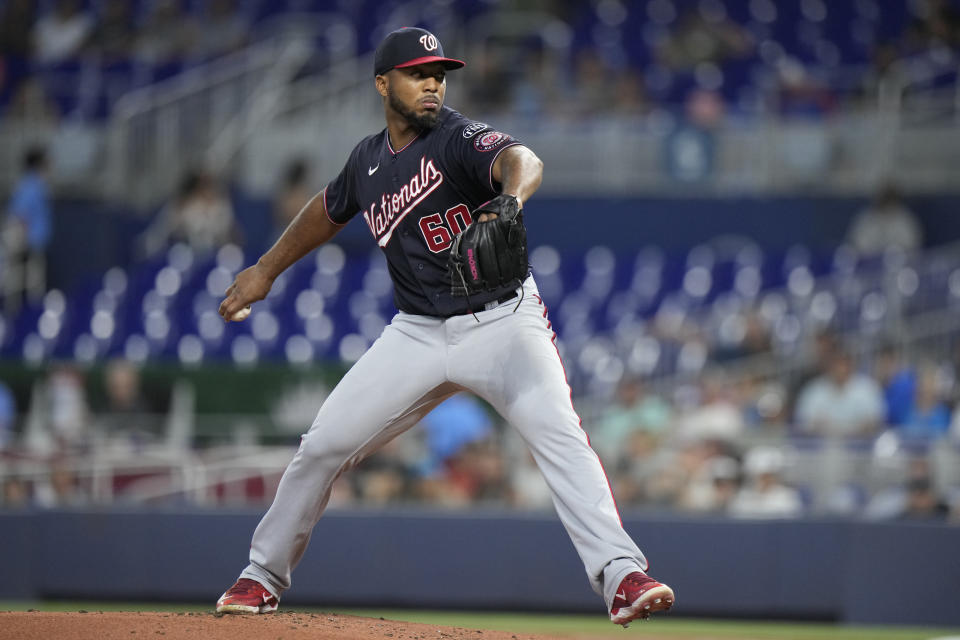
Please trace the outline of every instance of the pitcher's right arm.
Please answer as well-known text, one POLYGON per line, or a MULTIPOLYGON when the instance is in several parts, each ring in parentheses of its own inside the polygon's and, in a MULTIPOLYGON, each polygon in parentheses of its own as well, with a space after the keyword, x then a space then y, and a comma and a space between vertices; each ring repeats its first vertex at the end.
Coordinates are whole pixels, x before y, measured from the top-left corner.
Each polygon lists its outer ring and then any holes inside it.
POLYGON ((225 293, 225 298, 219 306, 219 313, 226 321, 230 321, 234 314, 252 303, 264 299, 269 292, 275 279, 290 266, 311 251, 331 239, 344 226, 335 223, 329 216, 325 206, 325 190, 318 193, 308 202, 291 222, 277 241, 255 264, 240 272, 225 293))

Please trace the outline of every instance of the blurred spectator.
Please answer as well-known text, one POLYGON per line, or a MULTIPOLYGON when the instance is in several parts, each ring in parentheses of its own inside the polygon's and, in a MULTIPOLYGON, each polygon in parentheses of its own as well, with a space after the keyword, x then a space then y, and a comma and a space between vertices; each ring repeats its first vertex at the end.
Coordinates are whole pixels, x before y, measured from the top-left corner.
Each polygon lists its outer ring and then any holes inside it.
POLYGON ((862 211, 853 219, 848 234, 848 240, 861 255, 877 255, 891 248, 914 251, 922 246, 922 231, 916 216, 903 202, 895 186, 886 184, 879 192, 871 205, 862 211))
POLYGON ((431 475, 442 469, 444 464, 469 445, 489 438, 493 432, 493 425, 489 415, 474 396, 466 393, 460 393, 447 399, 431 411, 421 422, 426 435, 427 459, 423 462, 421 471, 425 475, 431 475))
POLYGON ((15 90, 3 114, 7 118, 17 121, 17 125, 55 125, 60 119, 60 111, 58 106, 50 97, 37 76, 25 76, 15 90))
POLYGON ((862 436, 874 433, 884 418, 884 408, 882 391, 876 381, 868 376, 855 372, 851 355, 841 350, 833 354, 822 374, 807 384, 801 391, 797 404, 795 420, 799 429, 808 434, 836 436, 862 436))
POLYGON ((144 397, 141 386, 140 371, 134 363, 124 359, 114 359, 107 364, 104 373, 106 403, 97 416, 98 427, 108 436, 124 436, 130 438, 134 446, 156 438, 160 435, 153 431, 154 423, 151 419, 149 407, 144 397))
POLYGON ((531 454, 527 453, 523 457, 521 462, 511 466, 511 493, 513 505, 519 508, 544 510, 550 508, 552 504, 552 494, 531 454))
POLYGON ((654 455, 644 474, 646 481, 638 495, 642 497, 644 503, 652 506, 673 507, 681 503, 688 486, 699 478, 707 476, 713 459, 724 457, 731 457, 731 453, 726 443, 709 440, 685 440, 680 442, 677 449, 662 449, 654 455))
POLYGON ((209 5, 200 23, 199 30, 203 37, 197 39, 195 50, 202 57, 211 58, 230 53, 241 48, 247 43, 249 36, 249 25, 244 16, 237 9, 235 0, 212 0, 209 5))
POLYGON ((950 411, 942 396, 936 369, 931 366, 927 366, 921 370, 917 383, 915 397, 910 410, 906 415, 900 430, 903 435, 930 439, 940 437, 948 432, 950 424, 950 411))
POLYGON ((730 505, 729 514, 735 517, 746 518, 792 518, 802 515, 804 507, 800 494, 797 490, 784 484, 780 476, 784 468, 784 459, 783 452, 776 448, 763 446, 749 450, 744 459, 744 471, 747 478, 746 484, 740 489, 730 505))
POLYGON ((439 506, 450 507, 461 507, 484 502, 513 502, 510 479, 507 474, 502 448, 493 437, 472 442, 459 450, 457 454, 447 459, 444 466, 434 474, 421 476, 417 482, 414 494, 420 501, 439 506))
POLYGON ((16 406, 12 391, 1 379, 0 382, 0 453, 8 448, 13 442, 15 421, 17 416, 16 406))
POLYGON ((131 12, 131 4, 126 0, 106 0, 99 19, 87 43, 88 50, 102 56, 107 63, 124 60, 131 55, 137 36, 137 32, 131 12))
POLYGON ((30 494, 30 488, 25 480, 17 476, 8 476, 3 483, 2 492, 2 502, 0 502, 0 506, 7 510, 11 510, 22 509, 28 507, 31 499, 30 494))
POLYGON ((776 104, 770 108, 780 113, 784 120, 805 122, 809 124, 784 128, 780 134, 782 139, 777 159, 791 176, 802 184, 817 188, 829 172, 835 156, 835 141, 819 123, 833 112, 837 105, 837 100, 829 86, 809 71, 798 59, 786 58, 778 66, 779 85, 778 92, 768 92, 775 96, 776 104))
POLYGON ((725 106, 721 95, 715 91, 698 89, 691 92, 686 98, 684 104, 685 114, 688 122, 694 126, 704 130, 712 130, 721 125, 725 115, 725 106))
POLYGON ((363 503, 371 505, 384 505, 404 500, 408 497, 413 476, 412 470, 406 461, 397 439, 394 439, 364 461, 359 469, 360 473, 355 474, 350 480, 353 484, 356 495, 363 503))
POLYGON ((906 503, 904 511, 900 515, 900 519, 915 520, 945 520, 949 512, 949 507, 936 491, 929 477, 916 477, 909 480, 906 487, 906 503))
POLYGON ((505 107, 510 97, 509 85, 504 79, 504 69, 508 68, 507 62, 503 58, 503 53, 498 47, 490 47, 477 51, 471 59, 476 61, 471 72, 471 82, 464 88, 468 103, 483 113, 494 114, 505 107))
POLYGON ((641 79, 641 75, 636 69, 628 68, 617 73, 613 81, 613 102, 610 106, 612 112, 617 115, 628 117, 637 117, 645 114, 650 108, 649 99, 646 93, 644 84, 641 79))
POLYGON ((72 451, 86 448, 89 443, 89 427, 90 413, 87 401, 84 377, 79 370, 69 365, 64 364, 52 369, 46 381, 47 386, 46 401, 49 414, 49 426, 60 451, 72 451))
POLYGON ((914 400, 917 384, 917 376, 912 366, 906 361, 895 347, 885 346, 878 352, 874 368, 875 377, 883 389, 886 409, 886 424, 891 425, 903 425, 913 409, 914 400))
POLYGON ((872 105, 879 99, 881 89, 888 87, 897 90, 909 80, 909 76, 904 67, 898 63, 900 58, 900 53, 896 44, 892 42, 883 42, 874 47, 871 56, 871 66, 864 76, 862 82, 862 88, 863 96, 867 105, 872 105))
POLYGON ((417 502, 428 504, 432 506, 450 508, 461 508, 469 506, 469 499, 460 488, 450 483, 444 475, 438 474, 432 476, 418 477, 415 483, 412 495, 417 502))
MULTIPOLYGON (((357 497, 352 485, 352 478, 343 476, 334 482, 331 491, 330 499, 328 503, 328 508, 337 508, 346 507, 355 504, 357 497)), ((275 494, 275 487, 272 492, 268 493, 264 496, 267 502, 272 501, 275 494)), ((352 477, 358 474, 351 474, 352 477)))
POLYGON ((910 458, 901 454, 895 454, 876 458, 873 465, 875 469, 885 470, 893 477, 886 477, 874 487, 872 493, 863 510, 863 515, 872 520, 882 520, 900 517, 906 511, 908 486, 913 480, 920 478, 929 478, 931 470, 928 460, 924 457, 914 457, 910 458))
POLYGON ((34 499, 38 507, 45 508, 67 508, 85 506, 89 501, 89 497, 82 491, 76 474, 72 468, 63 461, 55 461, 50 468, 49 478, 45 481, 36 483, 34 494, 34 499))
POLYGON ((107 402, 105 410, 110 413, 125 413, 130 414, 148 412, 148 407, 141 390, 139 369, 130 361, 123 359, 115 359, 108 363, 105 372, 105 383, 107 402))
POLYGON ((183 60, 195 47, 198 41, 198 30, 194 19, 183 11, 181 0, 158 0, 153 5, 153 9, 139 33, 134 49, 134 55, 148 63, 161 64, 183 60))
POLYGON ((744 380, 744 389, 741 393, 741 397, 746 398, 744 413, 745 420, 750 426, 771 433, 782 431, 787 423, 787 392, 783 385, 773 381, 762 383, 755 380, 744 380))
POLYGON ((754 49, 754 40, 747 30, 727 19, 725 15, 712 13, 708 16, 701 11, 692 9, 687 11, 677 20, 668 37, 662 39, 656 53, 659 60, 673 69, 684 70, 692 69, 702 62, 721 63, 726 60, 745 57, 754 49))
MULTIPOLYGON (((799 59, 787 57, 778 66, 779 91, 777 95, 779 111, 782 115, 793 117, 820 119, 832 112, 837 106, 836 96, 831 92, 829 87, 810 72, 799 59)), ((816 134, 815 144, 801 150, 804 154, 803 159, 809 163, 823 155, 827 150, 822 148, 826 136, 818 130, 806 129, 803 133, 807 135, 816 134)), ((801 159, 798 155, 796 163, 801 159)))
POLYGON ((610 480, 617 500, 625 504, 640 504, 646 502, 652 498, 662 502, 671 502, 686 480, 686 476, 668 474, 666 481, 661 483, 657 478, 664 465, 669 465, 674 458, 673 454, 664 451, 659 447, 661 441, 657 433, 641 429, 630 432, 625 437, 611 467, 612 472, 610 480))
POLYGON ((162 209, 155 220, 144 234, 142 241, 148 254, 154 254, 164 249, 172 241, 181 241, 187 243, 197 252, 206 253, 232 241, 238 241, 240 235, 230 199, 212 175, 204 171, 193 171, 187 173, 182 182, 177 196, 162 209))
POLYGON ((446 478, 470 503, 487 503, 511 501, 510 486, 502 449, 494 438, 472 442, 461 450, 459 454, 448 460, 446 478))
POLYGON ((308 184, 309 172, 309 167, 305 159, 296 159, 289 164, 285 171, 282 182, 275 196, 273 204, 273 218, 275 234, 278 237, 315 193, 308 184))
POLYGON ((602 417, 590 431, 590 443, 603 459, 618 465, 625 444, 634 432, 642 432, 656 443, 671 421, 671 407, 657 395, 647 391, 641 379, 636 377, 627 377, 622 380, 618 388, 616 401, 608 407, 602 417))
POLYGON ((738 357, 748 357, 769 354, 773 351, 773 345, 770 326, 764 319, 758 308, 748 310, 745 314, 745 321, 743 338, 738 345, 738 357))
POLYGON ((740 465, 736 459, 726 456, 718 456, 708 461, 703 470, 702 474, 690 482, 682 496, 679 505, 681 509, 702 513, 724 514, 728 512, 740 488, 740 465))
POLYGON ((47 180, 48 163, 45 149, 37 147, 27 150, 23 160, 23 172, 15 187, 7 208, 7 215, 3 223, 3 242, 8 263, 5 273, 5 287, 8 311, 18 305, 20 292, 25 292, 30 299, 37 299, 46 291, 46 254, 52 234, 52 215, 49 188, 47 180))
POLYGON ((743 337, 738 342, 719 345, 714 349, 714 356, 716 360, 720 361, 771 353, 772 345, 769 326, 764 320, 758 309, 750 309, 743 314, 743 337))
POLYGON ((577 53, 574 62, 574 85, 576 90, 571 99, 575 115, 579 117, 593 117, 609 111, 611 106, 611 94, 609 87, 611 76, 610 71, 596 51, 590 48, 584 48, 577 53))
POLYGON ((511 483, 507 473, 502 448, 494 436, 483 440, 474 441, 459 449, 457 453, 446 460, 443 466, 430 474, 421 475, 416 482, 413 495, 419 501, 438 506, 449 507, 463 507, 482 502, 513 503, 511 483))
POLYGON ((37 21, 33 34, 34 41, 33 48, 36 61, 42 64, 53 64, 71 58, 78 53, 87 40, 93 28, 93 20, 87 12, 82 10, 78 0, 56 0, 55 6, 37 21))
POLYGON ((701 396, 699 405, 678 420, 676 427, 677 435, 685 439, 712 440, 732 443, 741 437, 745 430, 745 422, 742 410, 736 397, 734 382, 726 378, 726 373, 714 371, 705 375, 701 384, 701 396))
POLYGON ((664 148, 666 169, 673 179, 683 182, 697 182, 708 179, 712 174, 716 158, 716 137, 715 130, 723 118, 724 108, 722 99, 715 91, 697 90, 690 93, 685 103, 686 119, 679 121, 672 133, 664 139, 664 148))
POLYGON ((816 332, 812 341, 807 341, 802 345, 805 350, 796 374, 790 382, 787 397, 789 404, 787 414, 795 417, 796 411, 796 405, 802 391, 811 382, 829 368, 830 360, 837 351, 843 349, 839 336, 835 333, 827 329, 816 332))
POLYGON ((915 18, 908 27, 903 38, 903 43, 906 53, 916 53, 938 47, 955 47, 960 46, 960 14, 955 5, 948 0, 924 0, 916 3, 915 18))

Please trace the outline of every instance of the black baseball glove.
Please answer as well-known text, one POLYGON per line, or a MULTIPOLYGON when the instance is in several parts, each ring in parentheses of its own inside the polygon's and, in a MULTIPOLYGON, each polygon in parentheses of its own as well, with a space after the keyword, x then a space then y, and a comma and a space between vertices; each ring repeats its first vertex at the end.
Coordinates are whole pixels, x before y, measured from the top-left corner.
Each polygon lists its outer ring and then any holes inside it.
POLYGON ((479 207, 472 214, 473 223, 455 237, 450 251, 448 269, 450 277, 452 295, 462 297, 498 290, 512 283, 519 287, 527 276, 529 268, 525 228, 517 199, 513 195, 501 194, 479 207), (482 222, 477 219, 484 213, 495 213, 498 217, 482 222))

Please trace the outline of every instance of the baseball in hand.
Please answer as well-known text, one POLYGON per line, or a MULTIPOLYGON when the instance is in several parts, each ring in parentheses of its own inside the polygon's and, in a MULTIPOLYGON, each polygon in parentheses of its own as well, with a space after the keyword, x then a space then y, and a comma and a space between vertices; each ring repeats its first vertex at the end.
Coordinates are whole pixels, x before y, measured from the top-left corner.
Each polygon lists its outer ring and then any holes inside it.
POLYGON ((236 312, 231 316, 231 321, 237 322, 241 321, 245 319, 250 315, 251 311, 251 306, 248 305, 236 312))

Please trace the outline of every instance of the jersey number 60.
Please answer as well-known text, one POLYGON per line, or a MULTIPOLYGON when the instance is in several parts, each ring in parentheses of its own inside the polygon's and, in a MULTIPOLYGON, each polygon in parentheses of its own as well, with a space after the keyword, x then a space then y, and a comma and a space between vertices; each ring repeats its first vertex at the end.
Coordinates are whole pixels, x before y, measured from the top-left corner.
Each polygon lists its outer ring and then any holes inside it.
POLYGON ((429 249, 434 253, 438 253, 446 249, 451 245, 453 237, 460 233, 471 223, 472 219, 468 208, 463 204, 459 204, 445 211, 443 217, 439 212, 422 217, 419 221, 419 226, 429 249))

